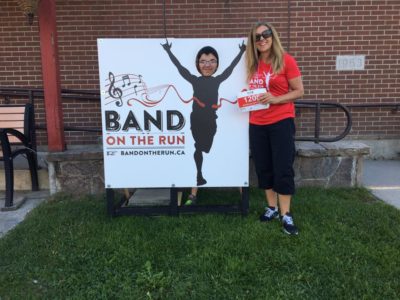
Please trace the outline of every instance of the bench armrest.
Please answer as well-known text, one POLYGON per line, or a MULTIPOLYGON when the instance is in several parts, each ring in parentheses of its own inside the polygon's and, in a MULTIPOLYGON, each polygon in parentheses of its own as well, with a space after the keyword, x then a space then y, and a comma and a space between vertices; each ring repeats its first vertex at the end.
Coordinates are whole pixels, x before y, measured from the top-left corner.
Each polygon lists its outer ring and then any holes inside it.
POLYGON ((19 131, 12 128, 1 128, 0 131, 0 135, 3 136, 2 141, 6 139, 8 143, 8 135, 11 135, 19 139, 24 146, 28 147, 32 146, 31 145, 29 138, 19 131))

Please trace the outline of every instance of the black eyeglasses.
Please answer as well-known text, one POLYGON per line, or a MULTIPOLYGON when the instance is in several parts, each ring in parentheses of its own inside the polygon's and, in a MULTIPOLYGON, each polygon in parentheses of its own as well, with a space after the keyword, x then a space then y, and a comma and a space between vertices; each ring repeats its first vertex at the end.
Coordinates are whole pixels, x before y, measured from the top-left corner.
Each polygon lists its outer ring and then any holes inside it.
POLYGON ((268 29, 264 31, 260 34, 256 34, 255 37, 256 42, 260 41, 262 36, 265 40, 266 39, 272 36, 273 34, 271 29, 268 29))
POLYGON ((200 60, 199 63, 201 65, 213 65, 217 64, 217 60, 213 59, 209 60, 211 61, 204 60, 200 60))

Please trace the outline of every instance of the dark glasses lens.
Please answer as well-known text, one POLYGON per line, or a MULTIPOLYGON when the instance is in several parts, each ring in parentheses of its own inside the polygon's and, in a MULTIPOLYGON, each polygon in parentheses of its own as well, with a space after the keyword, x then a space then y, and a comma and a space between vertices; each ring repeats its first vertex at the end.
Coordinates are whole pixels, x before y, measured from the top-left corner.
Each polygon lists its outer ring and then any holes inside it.
POLYGON ((272 36, 272 30, 270 29, 268 29, 264 31, 260 34, 256 34, 255 36, 256 42, 260 41, 262 36, 265 40, 266 39, 272 36))

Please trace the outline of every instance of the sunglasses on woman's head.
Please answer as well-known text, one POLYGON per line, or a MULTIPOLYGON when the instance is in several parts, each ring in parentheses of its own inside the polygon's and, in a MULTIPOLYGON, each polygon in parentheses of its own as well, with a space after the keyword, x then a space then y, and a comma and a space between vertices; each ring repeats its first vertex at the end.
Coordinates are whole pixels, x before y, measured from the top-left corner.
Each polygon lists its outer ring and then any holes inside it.
POLYGON ((260 34, 256 34, 255 37, 256 42, 257 42, 261 40, 261 37, 265 39, 266 39, 272 36, 273 34, 271 29, 268 29, 264 31, 260 34))

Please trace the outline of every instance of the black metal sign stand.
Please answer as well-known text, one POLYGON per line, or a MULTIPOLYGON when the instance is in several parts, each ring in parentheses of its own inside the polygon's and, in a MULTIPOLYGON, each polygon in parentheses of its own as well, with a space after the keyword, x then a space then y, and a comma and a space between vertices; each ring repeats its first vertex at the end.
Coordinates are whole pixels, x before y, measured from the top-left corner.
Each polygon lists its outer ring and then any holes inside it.
POLYGON ((114 189, 106 188, 107 211, 110 216, 137 215, 166 215, 177 216, 181 213, 240 213, 244 216, 248 215, 249 205, 249 187, 241 187, 241 198, 240 203, 232 205, 202 205, 182 206, 178 206, 178 196, 179 188, 170 188, 170 206, 127 206, 128 199, 123 194, 120 199, 116 202, 114 189))

